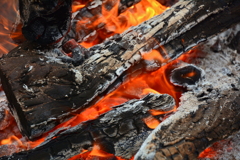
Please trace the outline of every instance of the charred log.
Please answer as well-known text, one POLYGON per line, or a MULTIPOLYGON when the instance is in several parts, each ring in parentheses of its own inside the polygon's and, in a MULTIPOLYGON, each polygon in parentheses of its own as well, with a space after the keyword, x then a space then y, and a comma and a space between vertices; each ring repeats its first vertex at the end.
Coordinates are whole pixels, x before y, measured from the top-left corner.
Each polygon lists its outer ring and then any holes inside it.
POLYGON ((67 130, 57 135, 53 135, 41 146, 32 150, 27 151, 14 154, 12 156, 0 158, 2 160, 6 159, 11 160, 37 160, 35 159, 42 160, 52 159, 57 160, 65 160, 79 153, 84 150, 91 151, 95 143, 100 146, 101 150, 105 151, 109 153, 129 159, 137 152, 141 145, 141 144, 150 133, 153 130, 145 124, 144 119, 149 117, 156 118, 158 121, 160 116, 152 116, 149 110, 162 111, 169 111, 173 109, 175 105, 174 99, 168 95, 162 95, 150 94, 145 97, 139 100, 132 100, 121 105, 117 106, 112 110, 105 114, 101 115, 98 119, 86 122, 76 127, 67 130), (51 138, 54 136, 54 139, 51 138))
POLYGON ((208 2, 203 0, 195 1, 181 1, 168 10, 163 14, 132 28, 120 35, 115 36, 101 44, 93 47, 88 50, 89 54, 94 53, 94 55, 88 59, 82 64, 76 67, 68 63, 63 63, 61 57, 51 51, 43 51, 36 45, 27 43, 18 47, 2 58, 0 62, 1 73, 0 73, 4 89, 19 126, 24 134, 33 139, 40 136, 45 132, 72 116, 71 113, 81 111, 88 106, 98 98, 103 96, 105 92, 119 85, 122 81, 117 81, 118 78, 125 75, 130 68, 140 62, 142 55, 153 48, 159 50, 163 57, 170 60, 174 59, 195 45, 239 21, 240 1, 234 0, 208 2), (210 29, 203 26, 212 26, 210 29), (163 52, 162 48, 165 48, 163 52))
POLYGON ((44 44, 50 44, 60 40, 62 37, 66 35, 68 31, 70 26, 71 14, 71 6, 72 0, 56 0, 46 1, 42 0, 38 1, 28 0, 19 0, 19 7, 22 23, 23 23, 22 32, 26 39, 39 43, 44 44))
MULTIPOLYGON (((188 91, 181 97, 182 101, 180 106, 175 114, 159 125, 150 135, 146 140, 134 159, 140 160, 150 159, 188 159, 195 160, 201 152, 210 145, 219 140, 224 139, 233 134, 240 129, 240 125, 239 123, 240 119, 239 115, 240 103, 239 67, 240 63, 239 58, 239 53, 226 47, 226 45, 221 45, 222 49, 218 53, 218 51, 213 52, 205 48, 208 53, 207 57, 201 58, 201 62, 196 66, 203 68, 206 73, 205 78, 196 85, 188 86, 188 91)), ((232 33, 231 32, 227 32, 218 37, 221 41, 227 43, 229 38, 232 33)))

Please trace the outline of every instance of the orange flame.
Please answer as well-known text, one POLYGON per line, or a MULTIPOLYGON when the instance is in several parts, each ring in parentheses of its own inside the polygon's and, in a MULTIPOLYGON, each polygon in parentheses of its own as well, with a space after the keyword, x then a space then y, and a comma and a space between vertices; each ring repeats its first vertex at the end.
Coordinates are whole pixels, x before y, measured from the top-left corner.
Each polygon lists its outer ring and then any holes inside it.
MULTIPOLYGON (((110 154, 101 150, 101 146, 97 144, 94 144, 93 149, 91 151, 85 150, 80 153, 82 154, 80 154, 68 159, 69 160, 78 160, 82 159, 86 160, 99 159, 111 159, 122 160, 126 160, 120 157, 116 157, 112 154, 110 154)), ((135 158, 133 157, 130 159, 128 160, 132 160, 135 158)))
POLYGON ((160 121, 152 116, 150 116, 148 117, 143 119, 143 120, 147 126, 151 129, 155 129, 160 123, 160 121))
POLYGON ((101 148, 98 144, 94 144, 93 148, 89 155, 90 156, 104 157, 105 158, 113 156, 114 155, 105 152, 101 150, 101 148))
POLYGON ((180 75, 184 78, 190 78, 195 76, 196 74, 197 73, 193 71, 182 75, 180 75))
POLYGON ((154 116, 162 115, 170 113, 175 112, 177 108, 177 106, 175 106, 172 110, 168 111, 164 111, 152 110, 154 109, 149 110, 150 114, 154 116))
POLYGON ((86 6, 86 4, 82 4, 82 3, 77 1, 73 1, 72 6, 72 12, 74 12, 78 11, 86 6))
POLYGON ((12 27, 14 22, 16 21, 16 18, 18 14, 18 12, 16 8, 17 5, 17 1, 15 0, 10 1, 6 0, 1 0, 1 8, 2 8, 0 12, 0 37, 1 41, 0 48, 0 56, 9 52, 9 50, 10 50, 17 46, 12 40, 10 37, 11 30, 13 29, 12 27))
MULTIPOLYGON (((160 14, 168 8, 166 7, 161 5, 161 4, 154 0, 141 0, 141 2, 127 9, 125 12, 118 15, 119 1, 117 1, 113 8, 110 11, 104 7, 106 5, 102 5, 102 11, 101 15, 96 15, 96 16, 89 19, 84 19, 80 21, 78 21, 78 24, 76 30, 78 31, 84 28, 92 29, 94 31, 92 36, 89 37, 91 38, 86 39, 82 42, 80 44, 85 47, 88 48, 103 41, 105 39, 117 33, 121 33, 127 29, 132 26, 135 26, 151 18, 156 15, 160 14), (99 25, 104 25, 104 29, 103 27, 96 30, 97 26, 101 26, 99 25)), ((110 3, 108 2, 114 3, 109 0, 108 0, 103 3, 110 3)))
POLYGON ((23 144, 19 139, 19 138, 13 135, 13 136, 10 137, 1 141, 1 145, 11 144, 13 141, 17 141, 20 146, 24 145, 23 144))

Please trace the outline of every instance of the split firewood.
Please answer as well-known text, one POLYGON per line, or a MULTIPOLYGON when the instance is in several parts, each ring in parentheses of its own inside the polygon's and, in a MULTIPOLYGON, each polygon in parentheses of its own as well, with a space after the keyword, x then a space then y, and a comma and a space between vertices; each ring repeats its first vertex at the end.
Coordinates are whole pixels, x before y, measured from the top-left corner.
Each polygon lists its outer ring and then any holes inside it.
POLYGON ((143 144, 141 148, 136 155, 135 160, 169 159, 179 160, 186 159, 195 160, 201 152, 210 145, 217 141, 224 139, 233 134, 240 129, 240 123, 239 125, 240 117, 239 113, 240 105, 240 88, 239 79, 240 75, 239 71, 240 61, 240 55, 235 50, 226 46, 232 46, 232 44, 237 44, 235 40, 239 38, 240 29, 240 25, 237 25, 238 30, 237 37, 233 36, 234 34, 230 31, 226 32, 218 37, 212 42, 205 46, 206 57, 200 59, 198 64, 195 64, 204 70, 205 74, 205 78, 201 80, 197 85, 188 86, 188 92, 185 92, 181 98, 181 103, 176 113, 158 126, 149 136, 143 144), (211 45, 211 51, 209 48, 211 45))
POLYGON ((202 0, 190 1, 187 0, 179 2, 162 14, 151 19, 135 27, 131 28, 122 34, 115 36, 101 44, 95 46, 86 51, 86 54, 95 54, 77 66, 62 61, 62 56, 52 50, 43 50, 39 45, 27 42, 14 49, 0 60, 0 73, 4 90, 10 103, 10 107, 22 133, 31 139, 35 139, 51 129, 58 124, 72 117, 74 113, 79 113, 98 99, 104 96, 107 91, 118 86, 120 83, 115 83, 120 77, 124 77, 130 68, 140 62, 143 54, 153 49, 159 50, 162 55, 169 61, 176 58, 181 54, 195 45, 220 32, 231 25, 240 21, 239 13, 240 11, 240 1, 236 0, 214 1, 215 3, 202 0))
POLYGON ((57 135, 52 135, 40 146, 34 149, 14 154, 8 157, 1 157, 0 160, 8 159, 9 160, 21 159, 28 160, 46 160, 50 159, 59 160, 65 160, 73 156, 81 153, 81 151, 91 151, 94 145, 98 145, 101 150, 112 154, 116 156, 120 156, 129 159, 137 152, 143 142, 153 129, 150 124, 145 123, 148 118, 151 121, 156 120, 154 121, 160 122, 158 118, 164 115, 160 115, 152 116, 151 111, 169 112, 175 107, 175 101, 171 96, 164 94, 150 94, 139 100, 131 100, 121 105, 114 107, 114 109, 102 115, 97 119, 82 123, 81 125, 69 129, 57 135))

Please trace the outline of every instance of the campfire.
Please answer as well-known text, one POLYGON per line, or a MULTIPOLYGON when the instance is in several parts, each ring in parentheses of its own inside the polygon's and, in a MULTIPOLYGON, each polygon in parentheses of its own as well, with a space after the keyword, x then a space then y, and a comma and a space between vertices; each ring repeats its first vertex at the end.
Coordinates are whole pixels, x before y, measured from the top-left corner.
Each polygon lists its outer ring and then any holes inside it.
POLYGON ((216 0, 209 2, 202 0, 191 1, 185 0, 176 1, 172 0, 118 0, 110 1, 90 0, 62 0, 44 1, 22 0, 9 2, 5 0, 1 2, 8 11, 1 11, 1 23, 0 28, 2 40, 0 50, 3 55, 0 61, 0 75, 2 83, 0 117, 0 159, 71 159, 135 159, 140 160, 163 159, 192 159, 213 158, 218 156, 216 149, 220 151, 225 149, 233 150, 234 137, 226 140, 226 138, 235 134, 240 129, 238 110, 240 106, 239 95, 239 71, 240 61, 239 36, 240 31, 239 22, 240 1, 234 0, 216 0))

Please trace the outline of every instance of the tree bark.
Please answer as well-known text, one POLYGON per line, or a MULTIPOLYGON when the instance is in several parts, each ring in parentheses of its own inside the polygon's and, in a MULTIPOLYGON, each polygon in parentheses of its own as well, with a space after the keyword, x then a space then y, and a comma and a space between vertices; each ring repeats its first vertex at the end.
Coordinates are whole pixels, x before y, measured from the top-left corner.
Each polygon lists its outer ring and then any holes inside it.
POLYGON ((236 36, 231 43, 231 37, 233 33, 228 31, 218 37, 215 44, 207 44, 206 46, 212 46, 212 50, 204 48, 208 54, 205 58, 200 58, 200 63, 196 64, 199 67, 203 69, 206 73, 204 79, 200 81, 197 85, 188 87, 188 91, 181 98, 182 102, 176 113, 158 126, 149 136, 143 144, 141 148, 138 152, 135 157, 136 160, 169 159, 177 160, 188 159, 195 160, 201 152, 210 145, 219 140, 224 139, 233 134, 240 129, 239 121, 240 97, 239 72, 240 58, 239 53, 223 44, 228 42, 230 46, 235 42, 236 36), (216 50, 219 46, 221 49, 216 50))
POLYGON ((145 124, 144 119, 149 117, 157 120, 164 115, 154 116, 151 115, 150 110, 163 111, 170 111, 174 108, 175 104, 174 100, 171 96, 164 94, 150 94, 145 97, 139 100, 131 100, 121 105, 114 107, 114 109, 94 120, 82 123, 81 125, 68 129, 56 135, 52 135, 40 146, 34 149, 14 154, 8 157, 1 157, 0 160, 6 160, 4 159, 13 160, 37 160, 35 159, 42 160, 52 159, 57 160, 65 160, 73 156, 81 153, 81 151, 85 150, 91 151, 94 145, 99 145, 102 151, 114 154, 116 156, 120 156, 129 159, 137 152, 145 138, 149 135, 153 128, 150 128, 145 124))
POLYGON ((36 138, 48 131, 58 124, 72 117, 73 112, 80 112, 106 93, 107 91, 112 89, 119 85, 119 77, 124 77, 130 68, 140 62, 142 55, 154 48, 158 50, 169 61, 176 58, 183 53, 202 41, 220 32, 226 28, 240 21, 239 13, 240 11, 240 1, 236 0, 225 0, 227 1, 215 0, 210 2, 203 0, 190 1, 187 0, 179 2, 162 14, 155 17, 135 27, 131 28, 122 34, 114 36, 103 43, 95 46, 88 50, 89 54, 94 53, 94 55, 88 59, 82 64, 76 67, 71 64, 62 62, 58 55, 52 51, 43 51, 39 45, 26 43, 18 47, 3 57, 0 61, 0 73, 4 90, 10 103, 12 111, 23 134, 32 139, 36 138))

